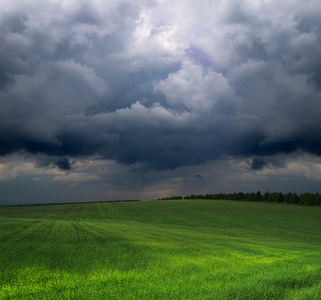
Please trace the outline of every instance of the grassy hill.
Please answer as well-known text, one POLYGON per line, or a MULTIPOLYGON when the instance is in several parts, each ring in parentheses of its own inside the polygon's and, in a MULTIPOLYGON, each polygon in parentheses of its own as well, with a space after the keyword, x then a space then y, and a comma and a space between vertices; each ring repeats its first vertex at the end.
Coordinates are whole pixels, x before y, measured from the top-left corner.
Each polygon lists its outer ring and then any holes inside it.
POLYGON ((301 299, 321 299, 321 209, 317 207, 307 207, 279 204, 209 200, 179 200, 175 201, 121 202, 11 207, 0 207, 0 299, 301 299))

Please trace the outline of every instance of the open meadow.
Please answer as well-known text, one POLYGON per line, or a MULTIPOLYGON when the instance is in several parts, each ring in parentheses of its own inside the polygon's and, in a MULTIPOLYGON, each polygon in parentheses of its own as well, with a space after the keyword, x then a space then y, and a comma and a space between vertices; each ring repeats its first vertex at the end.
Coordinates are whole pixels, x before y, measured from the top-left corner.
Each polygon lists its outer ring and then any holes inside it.
POLYGON ((10 207, 0 207, 0 299, 194 299, 321 299, 321 208, 280 204, 211 200, 170 200, 172 201, 116 202, 10 207))

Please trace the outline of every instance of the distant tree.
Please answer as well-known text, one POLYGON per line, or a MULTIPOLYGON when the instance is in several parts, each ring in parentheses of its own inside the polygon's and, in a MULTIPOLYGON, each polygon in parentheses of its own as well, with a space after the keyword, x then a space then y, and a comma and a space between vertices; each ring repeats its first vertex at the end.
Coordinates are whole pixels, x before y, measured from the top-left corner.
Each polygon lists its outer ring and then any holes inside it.
POLYGON ((268 197, 268 202, 278 202, 278 193, 276 192, 272 192, 274 193, 270 193, 268 197))
POLYGON ((235 193, 233 194, 230 193, 226 195, 226 199, 229 200, 235 200, 235 193))
POLYGON ((276 201, 279 202, 283 202, 284 200, 284 196, 280 191, 278 194, 277 192, 276 201))
POLYGON ((312 199, 312 195, 309 193, 304 193, 300 195, 299 198, 299 203, 302 205, 311 205, 314 199, 312 199))
POLYGON ((267 190, 262 197, 262 201, 267 202, 268 202, 269 193, 267 190))
POLYGON ((292 203, 291 202, 292 193, 290 192, 291 193, 286 193, 284 196, 284 202, 288 203, 292 203))
POLYGON ((245 196, 246 195, 242 192, 240 192, 236 194, 235 199, 236 200, 244 200, 245 196))
POLYGON ((320 194, 317 192, 315 196, 315 201, 316 205, 321 205, 321 194, 320 194))
POLYGON ((255 201, 261 201, 262 196, 260 191, 257 191, 255 195, 255 201))
POLYGON ((301 205, 305 205, 312 206, 317 205, 319 200, 318 199, 319 195, 314 194, 310 193, 304 193, 299 196, 299 202, 301 205))
POLYGON ((255 201, 256 200, 256 196, 255 193, 247 193, 246 196, 245 195, 247 201, 255 201))
POLYGON ((318 193, 315 194, 311 193, 304 193, 300 195, 291 192, 284 194, 280 192, 276 192, 270 193, 267 191, 262 195, 260 191, 255 192, 257 193, 242 193, 244 192, 233 193, 205 194, 207 195, 200 194, 196 195, 192 194, 189 196, 181 197, 183 196, 175 196, 158 199, 159 200, 169 200, 192 199, 203 199, 226 200, 253 201, 276 202, 284 202, 293 204, 310 205, 316 206, 321 204, 321 195, 318 193))
POLYGON ((289 199, 291 201, 288 203, 297 204, 299 203, 299 196, 295 193, 293 193, 289 199))

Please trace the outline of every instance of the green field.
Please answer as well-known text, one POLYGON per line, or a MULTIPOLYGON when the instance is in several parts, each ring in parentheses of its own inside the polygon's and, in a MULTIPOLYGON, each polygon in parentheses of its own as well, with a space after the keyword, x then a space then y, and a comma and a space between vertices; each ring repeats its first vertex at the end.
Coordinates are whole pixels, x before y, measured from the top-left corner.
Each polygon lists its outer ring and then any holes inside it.
POLYGON ((280 204, 209 200, 179 200, 175 201, 123 202, 10 207, 0 207, 0 299, 247 299, 321 299, 321 209, 317 207, 308 207, 280 204))

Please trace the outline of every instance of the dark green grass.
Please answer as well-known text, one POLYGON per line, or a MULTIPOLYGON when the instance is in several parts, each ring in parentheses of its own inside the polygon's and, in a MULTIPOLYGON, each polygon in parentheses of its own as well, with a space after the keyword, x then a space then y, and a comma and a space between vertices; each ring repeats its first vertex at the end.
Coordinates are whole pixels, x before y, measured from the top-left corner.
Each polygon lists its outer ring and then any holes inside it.
POLYGON ((209 200, 180 200, 175 201, 123 202, 13 207, 0 207, 0 299, 301 299, 321 299, 321 208, 275 204, 209 200))

